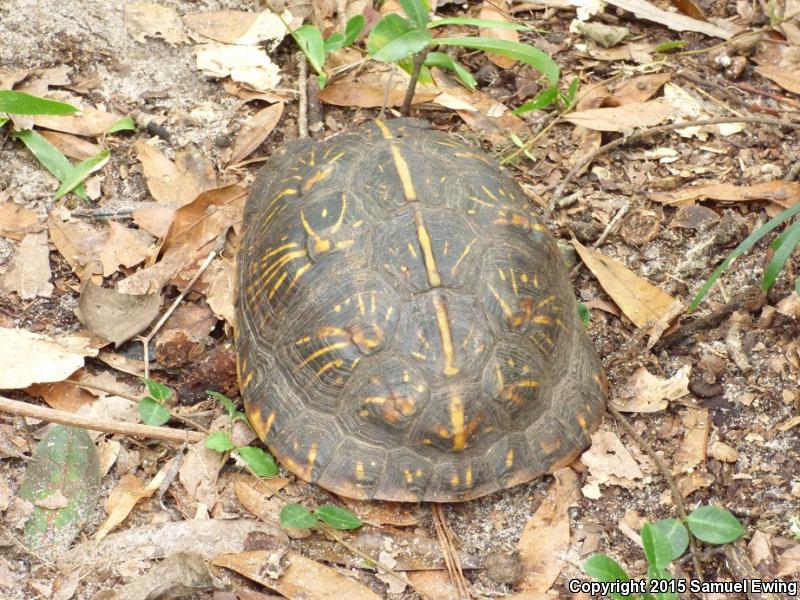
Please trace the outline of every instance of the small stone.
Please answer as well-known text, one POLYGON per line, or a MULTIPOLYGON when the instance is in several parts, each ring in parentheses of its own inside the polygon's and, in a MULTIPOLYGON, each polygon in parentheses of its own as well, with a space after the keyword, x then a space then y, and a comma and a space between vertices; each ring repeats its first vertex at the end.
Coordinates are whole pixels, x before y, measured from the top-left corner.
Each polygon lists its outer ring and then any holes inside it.
POLYGON ((509 585, 514 585, 521 581, 523 574, 523 567, 518 552, 498 552, 488 556, 484 562, 484 568, 487 576, 497 583, 509 585))

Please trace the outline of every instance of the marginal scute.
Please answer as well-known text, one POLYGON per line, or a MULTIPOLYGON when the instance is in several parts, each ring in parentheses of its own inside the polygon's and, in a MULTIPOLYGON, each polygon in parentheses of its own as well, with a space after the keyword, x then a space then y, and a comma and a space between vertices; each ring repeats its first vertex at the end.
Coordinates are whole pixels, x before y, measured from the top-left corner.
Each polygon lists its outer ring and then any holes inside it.
POLYGON ((518 185, 483 152, 415 120, 373 121, 323 141, 303 140, 273 154, 254 183, 245 211, 245 235, 238 259, 236 312, 238 377, 246 411, 258 435, 288 470, 331 491, 351 498, 446 502, 469 500, 533 479, 573 460, 588 444, 603 416, 608 384, 576 309, 576 302, 560 252, 518 185))

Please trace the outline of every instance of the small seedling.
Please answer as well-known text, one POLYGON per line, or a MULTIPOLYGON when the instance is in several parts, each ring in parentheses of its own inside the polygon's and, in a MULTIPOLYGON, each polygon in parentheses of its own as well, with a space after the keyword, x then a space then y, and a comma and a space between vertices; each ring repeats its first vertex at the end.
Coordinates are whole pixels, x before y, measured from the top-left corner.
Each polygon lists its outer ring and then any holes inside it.
POLYGON ((315 528, 322 522, 336 530, 349 530, 359 528, 363 523, 356 515, 349 511, 332 504, 323 504, 312 512, 300 503, 292 503, 284 506, 280 513, 279 519, 282 527, 292 529, 304 529, 315 528))
MULTIPOLYGON (((687 312, 693 312, 699 305, 717 279, 730 267, 734 260, 745 253, 766 235, 795 216, 800 212, 800 203, 781 212, 753 232, 735 248, 712 274, 694 297, 687 312)), ((762 280, 762 290, 766 292, 771 288, 791 255, 800 243, 800 221, 796 221, 785 229, 772 243, 770 247, 774 254, 766 268, 762 280)), ((796 280, 795 287, 798 285, 796 280)))
POLYGON ((174 394, 173 390, 167 386, 150 379, 141 378, 147 389, 147 394, 140 400, 138 410, 143 423, 153 426, 159 426, 168 422, 172 416, 170 410, 165 404, 174 394))
POLYGON ((225 430, 217 431, 209 435, 205 443, 206 447, 222 454, 231 453, 235 454, 245 462, 255 475, 268 478, 277 476, 279 472, 277 464, 272 456, 261 448, 250 446, 236 446, 232 440, 230 430, 236 421, 241 421, 249 425, 246 415, 237 409, 233 401, 223 394, 215 391, 205 391, 208 395, 221 403, 227 412, 229 420, 225 430))
POLYGON ((304 25, 290 33, 293 38, 306 57, 318 76, 318 83, 321 90, 327 82, 327 76, 324 69, 324 64, 328 55, 342 48, 352 45, 358 38, 367 22, 363 15, 356 15, 347 22, 344 33, 336 32, 324 40, 321 31, 315 26, 308 24, 304 25))
MULTIPOLYGON (((686 581, 675 580, 668 571, 669 565, 685 553, 689 545, 689 531, 698 539, 704 542, 717 545, 733 542, 744 534, 745 530, 739 522, 729 511, 713 506, 700 506, 688 515, 686 525, 676 519, 666 519, 652 523, 645 523, 641 531, 642 546, 648 564, 646 592, 625 594, 610 591, 611 596, 617 600, 677 600, 686 587, 686 581)), ((585 562, 584 571, 601 583, 627 583, 631 581, 624 569, 612 558, 603 554, 595 554, 585 562)))

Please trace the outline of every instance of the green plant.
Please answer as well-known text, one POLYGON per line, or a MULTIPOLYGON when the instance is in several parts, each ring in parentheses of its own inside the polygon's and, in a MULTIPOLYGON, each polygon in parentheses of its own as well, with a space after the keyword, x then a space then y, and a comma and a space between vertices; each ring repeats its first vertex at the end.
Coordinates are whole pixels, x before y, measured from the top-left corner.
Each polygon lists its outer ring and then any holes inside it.
POLYGON ((296 529, 305 529, 318 527, 320 522, 339 530, 349 530, 358 528, 363 524, 359 518, 351 512, 332 504, 323 504, 312 512, 300 503, 285 504, 280 513, 279 519, 282 527, 296 529))
POLYGON ((324 64, 328 55, 335 51, 353 44, 363 30, 367 19, 362 15, 357 15, 348 20, 344 33, 336 32, 324 40, 321 31, 315 26, 308 24, 304 25, 290 33, 297 44, 302 51, 317 74, 319 87, 323 89, 327 81, 327 76, 324 69, 324 64))
MULTIPOLYGON (((30 129, 12 131, 12 137, 21 141, 41 164, 57 178, 61 184, 55 195, 56 200, 71 191, 82 199, 86 198, 83 182, 91 173, 100 169, 107 163, 111 153, 106 149, 76 165, 72 164, 61 152, 35 131, 30 129)), ((77 112, 77 108, 68 104, 35 96, 14 90, 0 90, 0 112, 9 115, 68 115, 77 112)), ((128 116, 116 122, 108 133, 134 128, 133 122, 128 116)), ((9 118, 0 116, 0 128, 10 122, 9 118)))
POLYGON ((236 421, 241 421, 250 425, 244 413, 237 410, 235 404, 225 395, 215 391, 205 391, 208 395, 221 403, 228 413, 228 421, 226 429, 211 433, 205 443, 206 447, 222 454, 233 453, 242 459, 257 476, 264 477, 276 477, 279 471, 278 467, 273 457, 261 448, 250 446, 237 446, 233 443, 230 430, 236 421))
POLYGON ((595 554, 584 563, 584 571, 602 584, 615 584, 607 589, 600 588, 603 592, 618 600, 678 600, 678 594, 687 591, 686 581, 674 579, 668 571, 670 563, 683 555, 689 545, 689 532, 703 542, 718 545, 732 542, 744 534, 744 528, 730 512, 714 506, 700 506, 689 514, 685 525, 677 519, 666 519, 651 523, 645 523, 641 531, 642 546, 648 566, 646 581, 632 581, 623 568, 612 558, 603 554, 595 554))
MULTIPOLYGON (((716 280, 730 267, 734 260, 746 252, 767 234, 800 213, 800 203, 776 215, 752 233, 735 248, 705 282, 693 299, 687 312, 693 312, 704 298, 716 280)), ((769 246, 774 253, 764 272, 762 279, 762 289, 766 292, 771 288, 791 255, 800 243, 800 221, 795 221, 784 230, 769 246)), ((794 287, 798 288, 797 280, 794 287)))
POLYGON ((147 388, 147 394, 139 401, 138 411, 143 423, 153 426, 159 426, 165 424, 171 419, 172 415, 169 409, 165 404, 174 394, 173 390, 167 386, 150 379, 140 378, 147 388))

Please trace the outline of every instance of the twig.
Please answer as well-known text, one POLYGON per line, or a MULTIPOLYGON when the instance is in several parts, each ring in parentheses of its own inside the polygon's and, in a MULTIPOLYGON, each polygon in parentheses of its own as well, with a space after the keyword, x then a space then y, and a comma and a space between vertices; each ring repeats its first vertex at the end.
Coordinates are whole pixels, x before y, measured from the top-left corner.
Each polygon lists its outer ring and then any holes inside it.
POLYGON ((389 76, 388 81, 385 87, 384 93, 384 97, 378 117, 379 120, 383 120, 388 103, 389 99, 390 92, 392 88, 394 73, 395 75, 395 70, 393 67, 389 72, 389 76))
POLYGON ((752 123, 791 128, 796 130, 800 129, 800 123, 796 123, 764 117, 721 117, 691 121, 686 121, 664 125, 642 130, 626 137, 619 138, 602 146, 587 156, 572 168, 555 189, 550 204, 550 213, 556 205, 562 196, 565 188, 575 176, 601 155, 623 145, 631 143, 659 134, 685 128, 732 123, 752 123))
POLYGON ((208 267, 212 261, 223 249, 227 230, 218 238, 216 247, 212 250, 204 261, 200 266, 197 272, 187 284, 168 309, 145 337, 137 336, 137 340, 143 342, 144 377, 149 379, 149 344, 153 336, 157 333, 208 267))
POLYGON ((319 89, 318 78, 313 75, 307 78, 307 100, 308 130, 312 136, 317 137, 323 129, 322 109, 319 97, 319 89))
POLYGON ((454 537, 444 514, 442 506, 436 503, 432 503, 432 517, 439 541, 446 567, 455 588, 458 594, 458 600, 467 600, 469 597, 469 590, 463 574, 463 570, 454 544, 454 537))
MULTIPOLYGON (((650 444, 640 436, 629 421, 614 407, 608 402, 607 410, 627 433, 631 436, 644 453, 654 462, 667 482, 670 489, 671 495, 681 521, 685 523, 688 518, 683 498, 671 473, 668 466, 660 455, 656 453, 650 444)), ((689 531, 690 552, 692 555, 696 578, 702 582, 704 578, 694 537, 689 531)))
POLYGON ((421 69, 427 57, 427 51, 421 51, 414 56, 413 64, 413 68, 410 81, 407 88, 403 104, 401 110, 401 114, 406 117, 409 116, 412 103, 421 69))
MULTIPOLYGON (((595 249, 602 245, 610 234, 615 230, 617 226, 630 209, 630 201, 627 199, 621 208, 617 212, 613 218, 608 224, 600 236, 591 246, 594 250, 595 249)), ((572 269, 570 272, 570 277, 574 277, 581 269, 583 262, 578 262, 572 269)))
POLYGON ((0 396, 0 412, 37 419, 90 430, 179 443, 194 443, 204 440, 206 436, 201 433, 180 430, 167 427, 159 427, 85 416, 14 400, 0 396))
POLYGON ((36 559, 36 560, 49 567, 55 569, 56 565, 26 547, 24 543, 19 540, 10 530, 1 524, 0 525, 0 533, 2 533, 15 545, 24 553, 36 559))
POLYGON ((306 58, 304 52, 297 52, 296 56, 299 71, 298 80, 298 133, 300 139, 308 138, 307 99, 307 80, 308 78, 306 58))

